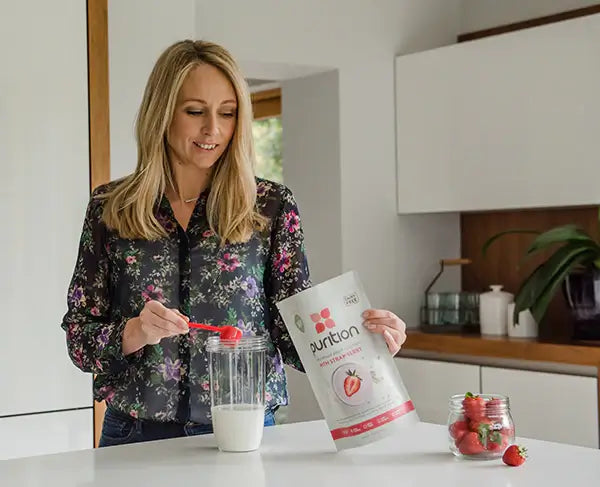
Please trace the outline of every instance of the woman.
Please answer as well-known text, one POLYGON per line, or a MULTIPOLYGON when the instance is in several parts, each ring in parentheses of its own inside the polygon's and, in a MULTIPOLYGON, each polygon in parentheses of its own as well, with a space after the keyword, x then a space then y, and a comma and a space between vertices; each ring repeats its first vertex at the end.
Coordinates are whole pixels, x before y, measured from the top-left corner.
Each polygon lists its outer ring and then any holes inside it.
MULTIPOLYGON (((112 445, 211 432, 209 382, 205 341, 208 334, 187 328, 189 320, 220 325, 236 325, 247 335, 266 335, 268 339, 265 425, 274 424, 274 410, 288 402, 283 362, 302 371, 302 365, 274 303, 310 286, 298 210, 291 192, 282 185, 255 178, 253 170, 252 111, 247 86, 236 63, 225 49, 213 43, 185 41, 172 45, 159 58, 149 78, 137 119, 138 162, 134 174, 95 190, 86 213, 78 257, 68 295, 68 310, 62 323, 72 360, 82 371, 95 373, 95 400, 106 400, 107 406, 100 446, 112 445)), ((392 312, 372 310, 365 323, 371 331, 383 334, 393 355, 405 340, 404 325, 392 312)))

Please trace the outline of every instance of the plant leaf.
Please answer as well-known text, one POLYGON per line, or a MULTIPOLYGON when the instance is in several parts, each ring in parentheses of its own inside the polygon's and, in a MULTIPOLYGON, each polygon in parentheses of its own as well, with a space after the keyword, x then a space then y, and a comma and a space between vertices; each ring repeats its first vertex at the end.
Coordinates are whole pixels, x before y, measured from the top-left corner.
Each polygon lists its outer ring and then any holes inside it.
POLYGON ((558 249, 544 262, 538 266, 522 284, 515 298, 515 309, 514 316, 515 322, 518 322, 518 316, 519 312, 529 308, 532 308, 545 289, 552 280, 552 276, 560 269, 564 262, 586 249, 578 245, 574 247, 572 243, 558 249))
POLYGON ((577 265, 589 259, 591 255, 596 255, 589 251, 588 251, 577 255, 569 261, 553 276, 552 280, 540 295, 531 309, 531 312, 535 320, 539 323, 545 314, 550 303, 556 292, 560 287, 567 274, 577 265))
POLYGON ((518 317, 520 312, 529 308, 537 322, 541 321, 552 298, 568 272, 577 265, 591 262, 600 255, 600 250, 593 240, 591 245, 587 245, 580 242, 573 242, 559 248, 524 281, 515 298, 514 320, 518 323, 518 317))
POLYGON ((541 232, 535 230, 527 229, 512 229, 510 230, 503 231, 494 235, 487 240, 484 244, 482 248, 482 255, 485 255, 491 244, 503 236, 510 234, 540 234, 541 232))
POLYGON ((567 244, 554 252, 546 261, 539 265, 523 285, 519 291, 518 296, 515 300, 515 307, 521 311, 534 305, 545 289, 552 281, 558 272, 573 259, 581 254, 593 253, 591 248, 577 244, 567 244))
POLYGON ((513 318, 515 323, 518 323, 518 316, 521 311, 532 307, 536 299, 540 292, 539 290, 540 284, 538 284, 544 280, 544 267, 548 262, 539 265, 523 282, 515 297, 515 305, 513 318))
POLYGON ((584 242, 597 245, 595 241, 586 233, 582 230, 574 225, 563 225, 565 226, 556 227, 545 232, 536 237, 526 252, 526 255, 530 255, 538 251, 558 243, 564 243, 576 241, 584 242))

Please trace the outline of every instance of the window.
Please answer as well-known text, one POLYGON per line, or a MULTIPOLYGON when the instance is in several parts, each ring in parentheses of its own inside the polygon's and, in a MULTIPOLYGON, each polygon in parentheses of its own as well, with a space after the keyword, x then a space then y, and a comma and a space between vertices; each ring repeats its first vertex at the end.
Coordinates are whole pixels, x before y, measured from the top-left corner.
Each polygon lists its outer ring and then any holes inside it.
POLYGON ((277 182, 283 183, 282 158, 282 136, 281 113, 281 89, 274 89, 266 91, 254 93, 252 99, 254 116, 253 127, 253 135, 255 143, 256 158, 257 162, 256 171, 257 176, 277 182))

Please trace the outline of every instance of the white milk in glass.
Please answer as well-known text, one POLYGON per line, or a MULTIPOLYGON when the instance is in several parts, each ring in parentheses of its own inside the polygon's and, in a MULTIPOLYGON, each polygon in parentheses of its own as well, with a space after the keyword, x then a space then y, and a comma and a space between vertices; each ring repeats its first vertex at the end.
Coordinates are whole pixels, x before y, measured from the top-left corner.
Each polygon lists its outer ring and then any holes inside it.
POLYGON ((211 406, 213 429, 218 448, 222 451, 233 452, 244 452, 256 450, 260 447, 263 435, 265 410, 265 360, 266 340, 263 336, 243 337, 238 341, 223 341, 218 336, 209 338, 208 342, 211 406))
POLYGON ((219 448, 223 451, 252 451, 258 449, 262 440, 264 425, 264 408, 249 404, 235 404, 233 405, 221 405, 212 408, 213 426, 215 436, 219 448))

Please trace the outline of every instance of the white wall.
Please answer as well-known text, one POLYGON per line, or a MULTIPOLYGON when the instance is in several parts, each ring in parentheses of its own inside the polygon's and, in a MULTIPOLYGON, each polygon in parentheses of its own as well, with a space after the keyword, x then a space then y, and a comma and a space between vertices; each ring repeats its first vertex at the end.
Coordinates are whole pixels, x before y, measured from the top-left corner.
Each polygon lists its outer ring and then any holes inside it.
MULTIPOLYGON (((397 54, 427 49, 456 42, 461 2, 444 0, 407 1, 389 0, 373 3, 356 0, 285 2, 258 0, 251 2, 216 2, 198 0, 196 6, 196 36, 224 44, 246 66, 277 65, 285 78, 298 66, 321 67, 323 71, 337 68, 339 79, 340 154, 341 224, 340 230, 342 270, 356 269, 364 282, 374 306, 390 308, 407 319, 410 325, 418 325, 418 310, 423 289, 436 270, 439 258, 459 255, 459 225, 457 215, 400 217, 396 214, 395 191, 395 167, 394 58, 397 54)), ((314 172, 286 168, 286 182, 293 190, 302 192, 318 175, 314 172)), ((301 161, 302 153, 290 157, 284 145, 284 163, 301 161)), ((288 147, 294 136, 283 126, 288 147)), ((449 287, 459 286, 456 274, 449 279, 449 287)), ((318 131, 321 123, 315 112, 313 130, 318 131)), ((253 71, 252 77, 261 77, 261 73, 253 71)), ((313 254, 321 250, 312 248, 308 251, 313 254)), ((312 224, 305 216, 305 227, 312 224)), ((274 79, 265 72, 262 77, 274 79)), ((294 106, 302 107, 299 100, 294 106)))
POLYGON ((194 16, 195 0, 108 0, 109 75, 110 115, 111 179, 121 178, 134 170, 137 162, 137 150, 134 137, 135 119, 147 79, 154 64, 161 52, 175 41, 194 37, 194 16))
POLYGON ((321 282, 340 274, 342 269, 341 212, 340 152, 339 123, 339 83, 337 70, 290 80, 282 83, 282 109, 284 176, 284 182, 292 185, 301 213, 308 257, 313 282, 321 282))
POLYGON ((545 16, 598 4, 598 0, 462 0, 461 33, 466 33, 539 17, 545 16))
MULTIPOLYGON (((91 375, 82 373, 71 363, 60 324, 66 309, 67 290, 75 264, 84 215, 89 196, 89 170, 86 5, 78 0, 58 0, 51 2, 22 0, 18 2, 3 1, 0 22, 0 164, 3 178, 0 188, 1 227, 0 250, 0 307, 2 311, 2 338, 0 342, 0 437, 5 448, 0 448, 0 459, 8 454, 8 445, 15 447, 18 455, 49 451, 53 448, 29 413, 87 407, 86 413, 89 442, 84 446, 91 447, 91 410, 92 402, 91 375), (20 439, 24 438, 39 442, 29 448, 20 439)), ((57 429, 68 428, 73 414, 66 412, 58 414, 53 424, 57 429)))

